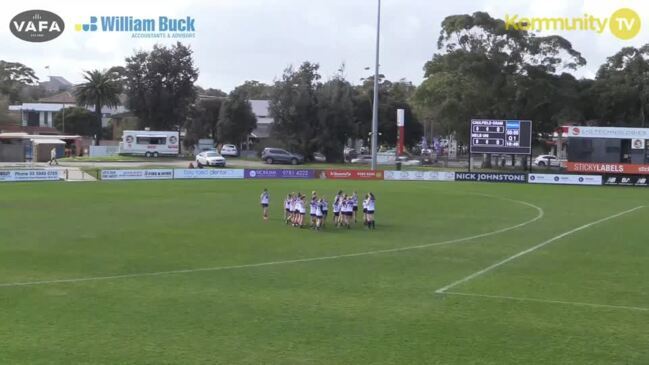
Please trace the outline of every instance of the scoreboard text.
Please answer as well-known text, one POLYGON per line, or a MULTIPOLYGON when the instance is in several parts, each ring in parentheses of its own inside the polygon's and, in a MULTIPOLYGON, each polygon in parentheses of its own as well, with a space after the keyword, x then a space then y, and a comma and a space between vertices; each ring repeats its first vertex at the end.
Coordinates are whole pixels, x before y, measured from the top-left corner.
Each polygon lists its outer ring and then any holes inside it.
POLYGON ((510 120, 471 120, 470 153, 491 153, 514 154, 531 154, 531 143, 532 121, 510 120))

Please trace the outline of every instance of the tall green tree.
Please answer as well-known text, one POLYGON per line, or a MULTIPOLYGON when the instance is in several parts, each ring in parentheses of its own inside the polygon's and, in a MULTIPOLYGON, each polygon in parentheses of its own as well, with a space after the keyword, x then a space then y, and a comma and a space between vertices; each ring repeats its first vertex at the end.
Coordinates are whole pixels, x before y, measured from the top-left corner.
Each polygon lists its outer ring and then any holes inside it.
POLYGON ((272 132, 274 136, 292 151, 301 153, 305 156, 310 156, 319 149, 316 143, 319 122, 316 90, 320 85, 319 65, 305 61, 297 70, 291 67, 286 68, 281 79, 275 83, 270 103, 270 112, 274 120, 272 132))
POLYGON ((124 72, 128 102, 127 106, 139 119, 141 123, 140 127, 148 127, 154 130, 178 130, 188 121, 195 103, 197 91, 194 84, 198 76, 198 69, 194 66, 193 51, 188 47, 179 42, 169 47, 156 44, 150 52, 140 51, 127 58, 124 72))
POLYGON ((65 131, 66 134, 77 134, 83 136, 92 136, 96 131, 96 118, 95 114, 85 108, 77 107, 69 107, 56 113, 53 124, 56 129, 60 131, 65 131))
MULTIPOLYGON (((567 76, 554 77, 562 70, 573 70, 585 64, 586 60, 572 46, 566 39, 555 35, 539 37, 529 32, 512 27, 507 29, 503 20, 493 18, 484 12, 477 12, 470 15, 455 15, 444 18, 438 42, 438 52, 424 67, 425 79, 418 88, 414 98, 420 110, 424 110, 426 115, 439 123, 444 131, 456 133, 462 142, 468 141, 469 122, 471 118, 519 119, 531 119, 535 121, 535 131, 541 132, 538 127, 551 131, 552 123, 546 119, 555 112, 548 109, 552 103, 568 103, 575 98, 561 98, 562 87, 574 80, 567 76), (535 100, 539 93, 534 88, 540 87, 552 95, 543 95, 543 100, 535 100)), ((552 104, 552 109, 562 110, 565 115, 573 115, 576 111, 552 104)), ((572 82, 571 89, 577 83, 572 82)))
POLYGON ((245 141, 247 137, 256 127, 257 119, 253 112, 249 101, 244 93, 235 89, 224 102, 221 108, 219 118, 217 125, 217 134, 219 143, 233 143, 239 145, 245 141))
POLYGON ((39 78, 35 74, 34 70, 18 62, 8 62, 0 59, 0 94, 7 96, 9 103, 15 103, 19 101, 21 92, 26 85, 35 85, 39 78))
POLYGON ((345 143, 348 138, 353 137, 354 127, 354 104, 353 99, 354 87, 339 74, 319 87, 316 92, 317 106, 317 121, 315 141, 316 148, 326 156, 328 162, 342 162, 344 158, 343 153, 345 143))
POLYGON ((75 90, 78 105, 94 107, 95 116, 96 120, 94 128, 94 133, 96 136, 96 144, 98 144, 102 137, 102 113, 101 111, 103 107, 115 107, 120 104, 119 96, 122 90, 122 86, 118 79, 118 74, 112 70, 106 70, 102 71, 96 70, 92 70, 83 72, 84 83, 80 84, 75 90))
POLYGON ((196 107, 192 110, 191 117, 185 125, 186 133, 184 140, 184 144, 188 147, 197 143, 200 138, 209 138, 217 140, 217 125, 221 109, 225 99, 225 97, 214 97, 200 100, 196 103, 196 107))
POLYGON ((599 69, 590 95, 595 106, 596 116, 601 124, 611 124, 628 126, 643 127, 647 126, 649 115, 649 43, 639 48, 631 47, 625 47, 609 58, 599 69))
POLYGON ((267 100, 271 98, 273 90, 273 87, 264 83, 254 80, 246 80, 243 84, 236 87, 235 90, 242 93, 250 100, 267 100))

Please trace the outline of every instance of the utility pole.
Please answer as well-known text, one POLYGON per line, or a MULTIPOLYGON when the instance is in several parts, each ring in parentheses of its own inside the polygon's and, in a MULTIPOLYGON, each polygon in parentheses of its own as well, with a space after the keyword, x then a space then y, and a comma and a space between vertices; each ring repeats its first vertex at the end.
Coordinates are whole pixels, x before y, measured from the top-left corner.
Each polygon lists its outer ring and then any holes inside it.
POLYGON ((371 156, 371 169, 376 171, 377 167, 378 121, 379 86, 378 80, 379 76, 379 57, 380 35, 380 24, 381 4, 381 0, 377 0, 378 4, 377 13, 376 42, 376 46, 375 65, 373 98, 372 121, 371 147, 372 151, 371 156))

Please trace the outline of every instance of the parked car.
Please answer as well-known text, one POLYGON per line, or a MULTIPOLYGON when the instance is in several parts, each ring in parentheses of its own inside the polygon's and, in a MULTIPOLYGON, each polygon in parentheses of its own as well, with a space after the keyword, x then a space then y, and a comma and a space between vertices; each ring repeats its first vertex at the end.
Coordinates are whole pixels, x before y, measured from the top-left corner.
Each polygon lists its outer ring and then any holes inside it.
POLYGON ((293 165, 296 165, 304 162, 304 157, 298 154, 291 153, 285 150, 277 148, 265 148, 261 154, 261 159, 268 164, 279 163, 289 163, 293 165))
POLYGON ((205 166, 225 167, 226 163, 226 159, 215 151, 207 151, 199 153, 196 157, 196 162, 199 168, 205 166))
POLYGON ((539 155, 534 159, 533 163, 535 166, 544 167, 548 166, 553 167, 560 167, 560 162, 558 158, 557 160, 557 157, 553 155, 539 155))
POLYGON ((323 154, 319 152, 315 152, 313 155, 313 158, 315 162, 326 162, 326 158, 323 154))
POLYGON ((221 148, 220 152, 222 156, 228 156, 237 157, 239 154, 238 150, 236 146, 232 144, 224 144, 221 148))
POLYGON ((370 155, 361 155, 356 158, 352 159, 351 162, 353 164, 370 164, 372 160, 372 156, 370 155))

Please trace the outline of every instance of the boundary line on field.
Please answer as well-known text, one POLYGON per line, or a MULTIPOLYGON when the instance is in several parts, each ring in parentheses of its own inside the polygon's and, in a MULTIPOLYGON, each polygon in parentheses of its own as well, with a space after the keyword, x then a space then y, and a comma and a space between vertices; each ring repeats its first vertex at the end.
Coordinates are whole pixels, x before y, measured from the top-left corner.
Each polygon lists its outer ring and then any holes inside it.
POLYGON ((591 222, 565 232, 553 237, 534 246, 508 257, 485 268, 471 274, 463 278, 436 290, 435 293, 440 294, 444 294, 448 290, 491 271, 505 264, 545 246, 553 242, 598 224, 621 216, 635 211, 644 208, 644 206, 637 206, 637 207, 626 210, 591 222))
POLYGON ((155 272, 102 276, 61 279, 44 280, 8 283, 0 283, 0 288, 70 283, 93 281, 121 279, 158 276, 202 272, 232 270, 288 264, 333 260, 344 258, 374 255, 392 253, 432 247, 464 242, 495 235, 517 229, 529 225, 544 217, 544 209, 529 202, 484 194, 472 194, 518 203, 533 208, 537 211, 537 216, 518 224, 493 231, 449 240, 418 245, 345 254, 307 258, 275 261, 236 265, 163 271, 155 272))
POLYGON ((446 291, 442 294, 449 295, 494 299, 501 300, 505 300, 525 302, 532 302, 548 304, 557 304, 579 306, 584 306, 596 308, 614 309, 618 309, 638 311, 649 311, 648 307, 627 306, 619 305, 598 304, 594 303, 565 301, 545 299, 522 297, 507 296, 495 295, 477 294, 461 292, 446 291))

